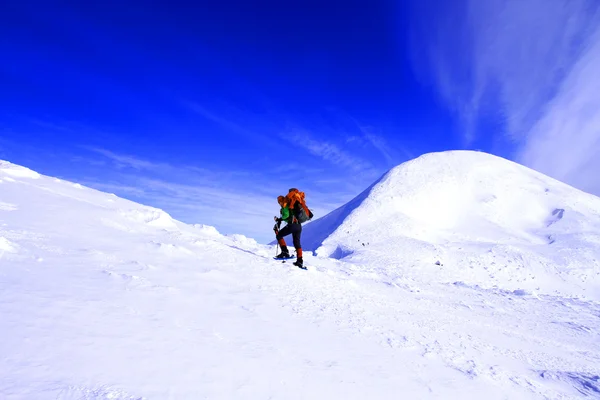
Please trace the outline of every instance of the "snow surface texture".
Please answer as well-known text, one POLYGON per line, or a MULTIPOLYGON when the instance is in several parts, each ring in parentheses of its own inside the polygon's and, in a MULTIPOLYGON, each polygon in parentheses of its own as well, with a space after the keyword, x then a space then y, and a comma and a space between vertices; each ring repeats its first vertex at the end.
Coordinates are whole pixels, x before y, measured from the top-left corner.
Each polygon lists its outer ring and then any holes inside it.
POLYGON ((302 243, 306 250, 315 250, 318 256, 337 258, 358 265, 371 265, 374 272, 392 278, 407 276, 427 282, 451 283, 458 281, 487 288, 500 287, 505 289, 600 300, 600 198, 585 193, 513 162, 485 153, 466 151, 427 154, 394 168, 355 199, 324 217, 305 226, 302 243))
MULTIPOLYGON (((223 236, 210 226, 181 224, 164 212, 68 182, 45 177, 3 161, 0 170, 0 399, 72 400, 189 399, 568 399, 600 397, 600 305, 593 300, 482 286, 422 277, 423 268, 394 276, 378 257, 358 264, 359 252, 348 244, 343 248, 353 250, 351 261, 305 255, 308 272, 272 259, 276 249, 240 235, 223 236)), ((594 201, 577 192, 578 204, 549 202, 549 207, 564 208, 561 220, 557 212, 551 226, 558 242, 577 239, 581 250, 592 253, 596 248, 579 237, 580 219, 575 219, 562 231, 557 228, 577 211, 591 219, 594 201)), ((503 240, 528 255, 536 241, 534 231, 528 236, 503 240)), ((345 227, 362 224, 353 214, 342 220, 345 227)), ((497 231, 482 228, 480 246, 497 231)), ((551 181, 550 191, 576 192, 551 181)), ((425 246, 403 249, 423 258, 425 246)), ((433 243, 429 259, 436 260, 439 243, 433 243)), ((407 239, 395 232, 390 232, 389 241, 407 239)), ((378 228, 379 214, 374 211, 372 227, 378 228)), ((336 230, 328 242, 340 238, 336 230)), ((411 234, 420 243, 416 227, 411 234)), ((459 236, 452 230, 445 238, 459 236)), ((452 253, 447 247, 445 263, 452 253)), ((480 260, 475 244, 474 259, 480 260)), ((507 225, 517 230, 517 221, 507 225)), ((465 248, 458 257, 468 257, 465 248)))

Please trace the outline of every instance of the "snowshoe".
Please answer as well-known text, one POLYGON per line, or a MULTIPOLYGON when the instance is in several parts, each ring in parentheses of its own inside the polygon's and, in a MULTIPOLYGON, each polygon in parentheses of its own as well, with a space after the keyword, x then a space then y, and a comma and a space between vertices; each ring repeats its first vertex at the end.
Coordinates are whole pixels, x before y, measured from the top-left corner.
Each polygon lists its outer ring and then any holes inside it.
POLYGON ((303 265, 303 261, 300 257, 298 260, 293 263, 293 265, 294 265, 302 269, 308 269, 303 265))
POLYGON ((295 259, 295 256, 291 255, 293 256, 290 256, 286 258, 279 258, 275 257, 272 259, 285 262, 286 260, 290 260, 295 259))
POLYGON ((287 260, 294 259, 295 257, 295 255, 291 255, 288 253, 282 253, 277 256, 273 258, 276 260, 282 261, 284 262, 287 260))
POLYGON ((288 251, 282 251, 279 255, 275 256, 275 259, 288 259, 292 258, 292 257, 288 251))

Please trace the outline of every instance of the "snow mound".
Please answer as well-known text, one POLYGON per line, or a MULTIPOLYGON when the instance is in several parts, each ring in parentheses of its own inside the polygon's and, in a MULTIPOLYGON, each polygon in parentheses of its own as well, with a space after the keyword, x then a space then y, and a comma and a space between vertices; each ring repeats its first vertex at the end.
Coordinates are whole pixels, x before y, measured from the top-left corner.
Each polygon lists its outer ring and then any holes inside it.
POLYGON ((229 238, 235 243, 241 245, 251 247, 257 247, 258 245, 257 241, 255 239, 249 238, 243 235, 239 234, 234 234, 226 236, 229 238))
POLYGON ((162 210, 151 207, 145 207, 141 208, 128 210, 122 210, 119 214, 130 220, 151 226, 166 229, 177 229, 176 223, 170 215, 162 210))
POLYGON ((597 228, 600 221, 600 199, 580 191, 513 162, 486 153, 463 151, 448 152, 428 154, 394 168, 364 192, 347 204, 307 226, 305 235, 313 248, 317 247, 332 235, 343 237, 365 231, 377 232, 383 239, 392 236, 409 237, 430 242, 460 241, 522 243, 542 243, 546 241, 544 229, 558 224, 562 233, 586 232, 597 228))
POLYGON ((384 268, 434 278, 459 280, 465 275, 471 275, 470 282, 492 285, 510 282, 511 289, 522 289, 521 285, 537 287, 542 281, 576 278, 579 294, 583 286, 593 280, 596 291, 600 286, 599 272, 600 199, 516 163, 485 153, 466 150, 427 154, 394 168, 353 200, 322 218, 306 226, 303 235, 303 246, 321 256, 359 260, 376 257, 384 264, 384 268), (588 273, 583 275, 583 269, 590 269, 588 273), (444 266, 435 264, 439 259, 444 266), (427 264, 426 272, 420 268, 427 264), (490 257, 490 251, 498 257, 490 257))
POLYGON ((0 160, 0 174, 8 175, 14 177, 25 178, 38 179, 42 176, 38 173, 25 167, 19 166, 11 163, 7 161, 0 160))
POLYGON ((197 229, 200 233, 208 236, 221 237, 221 235, 215 227, 207 225, 201 224, 194 224, 193 227, 197 229))

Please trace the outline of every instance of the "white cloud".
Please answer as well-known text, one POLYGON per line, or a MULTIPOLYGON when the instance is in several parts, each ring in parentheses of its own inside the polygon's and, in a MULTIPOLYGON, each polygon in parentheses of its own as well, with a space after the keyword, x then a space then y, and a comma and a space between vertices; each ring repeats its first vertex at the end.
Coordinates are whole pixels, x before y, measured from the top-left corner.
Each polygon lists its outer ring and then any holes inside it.
POLYGON ((399 160, 403 159, 405 161, 415 158, 415 156, 406 146, 402 145, 391 146, 387 140, 383 136, 373 133, 373 128, 366 127, 362 126, 356 122, 359 129, 360 129, 362 136, 366 142, 380 153, 386 161, 389 167, 393 167, 399 164, 399 160), (402 156, 398 156, 396 150, 402 153, 402 156))
POLYGON ((226 107, 226 111, 219 113, 213 112, 200 104, 195 102, 185 100, 181 102, 185 107, 222 128, 224 132, 229 132, 246 138, 255 142, 259 142, 270 147, 277 147, 277 143, 270 137, 262 132, 256 127, 262 125, 257 123, 256 117, 249 113, 242 112, 231 106, 226 107))
POLYGON ((478 124, 482 118, 495 118, 503 123, 506 135, 518 146, 515 157, 521 163, 587 191, 600 195, 600 183, 597 177, 600 166, 597 156, 600 150, 600 34, 600 2, 593 0, 464 0, 450 4, 446 2, 433 9, 430 1, 417 2, 412 34, 414 66, 423 82, 433 85, 445 103, 458 114, 463 124, 465 143, 470 144, 485 132, 478 132, 478 124))
POLYGON ((394 158, 391 153, 389 146, 383 137, 374 134, 369 132, 368 130, 363 128, 363 132, 364 136, 372 146, 378 150, 383 156, 390 165, 394 162, 394 158))
POLYGON ((550 102, 543 116, 530 132, 527 142, 519 154, 519 161, 535 169, 594 194, 600 195, 600 137, 600 36, 596 36, 594 44, 575 65, 563 83, 555 98, 550 102))
POLYGON ((171 169, 173 168, 170 164, 148 161, 134 156, 116 153, 105 149, 93 147, 84 147, 88 150, 97 153, 113 161, 118 168, 129 167, 138 170, 160 170, 171 169))
POLYGON ((48 129, 53 131, 68 132, 74 132, 74 130, 68 126, 48 121, 37 119, 32 119, 30 122, 35 125, 36 125, 45 129, 48 129))
POLYGON ((368 162, 345 151, 336 145, 324 140, 315 140, 306 132, 294 132, 296 133, 282 135, 297 148, 302 148, 306 150, 311 154, 320 158, 334 165, 344 167, 355 172, 362 172, 372 170, 373 166, 368 162))
POLYGON ((381 155, 381 159, 374 159, 377 161, 384 160, 384 163, 378 163, 386 168, 393 167, 404 161, 415 158, 415 156, 406 146, 397 142, 392 144, 388 140, 393 135, 388 134, 386 139, 382 133, 383 129, 361 123, 358 119, 340 109, 336 109, 331 111, 337 120, 337 127, 333 131, 342 131, 345 135, 344 142, 349 145, 359 146, 369 150, 375 150, 381 155))
POLYGON ((464 0, 457 2, 446 2, 433 7, 431 1, 419 1, 413 27, 413 56, 416 68, 425 83, 433 83, 444 101, 459 114, 463 122, 465 139, 469 144, 477 137, 477 122, 482 116, 502 118, 506 125, 507 133, 517 139, 525 135, 539 117, 543 106, 554 93, 562 79, 579 56, 583 42, 598 22, 598 7, 595 0, 464 0))

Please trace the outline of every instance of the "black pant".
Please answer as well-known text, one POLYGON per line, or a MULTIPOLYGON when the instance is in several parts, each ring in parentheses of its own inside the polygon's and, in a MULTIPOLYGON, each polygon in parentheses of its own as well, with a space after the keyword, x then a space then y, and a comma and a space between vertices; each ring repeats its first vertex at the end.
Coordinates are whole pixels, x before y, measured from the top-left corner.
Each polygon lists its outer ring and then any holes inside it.
POLYGON ((302 228, 301 224, 297 223, 287 224, 283 229, 282 228, 276 236, 277 240, 282 239, 292 233, 294 247, 297 249, 301 249, 301 243, 300 239, 301 239, 302 228))

